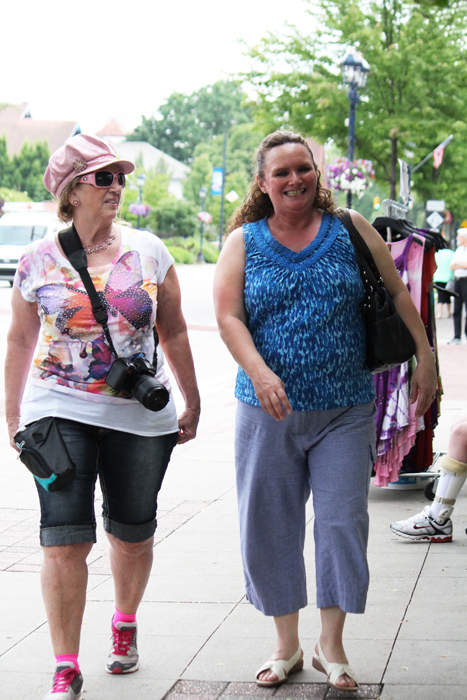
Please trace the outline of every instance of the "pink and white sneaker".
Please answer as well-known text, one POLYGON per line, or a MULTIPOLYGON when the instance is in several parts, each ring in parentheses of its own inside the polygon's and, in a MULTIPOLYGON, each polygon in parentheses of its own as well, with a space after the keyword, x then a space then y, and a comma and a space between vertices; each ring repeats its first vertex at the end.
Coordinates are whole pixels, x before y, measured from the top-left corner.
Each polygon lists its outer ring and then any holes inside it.
POLYGON ((139 657, 137 647, 137 623, 127 623, 122 621, 118 622, 114 625, 112 619, 112 646, 106 662, 105 668, 108 673, 113 674, 132 673, 137 671, 139 667, 139 657))
POLYGON ((450 517, 443 522, 434 519, 428 514, 431 506, 427 505, 422 512, 417 514, 406 520, 397 521, 390 524, 390 529, 397 535, 409 539, 435 542, 440 543, 452 541, 452 535, 453 529, 450 517))
POLYGON ((43 700, 82 700, 83 696, 82 694, 83 678, 82 674, 78 671, 72 662, 62 662, 56 668, 53 681, 52 689, 44 696, 43 700))

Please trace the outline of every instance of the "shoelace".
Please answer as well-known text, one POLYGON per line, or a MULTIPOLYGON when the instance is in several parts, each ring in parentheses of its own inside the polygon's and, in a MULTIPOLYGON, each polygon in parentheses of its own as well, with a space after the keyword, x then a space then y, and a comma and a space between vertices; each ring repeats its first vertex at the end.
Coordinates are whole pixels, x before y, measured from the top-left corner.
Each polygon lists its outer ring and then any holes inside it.
POLYGON ((75 669, 71 668, 67 668, 55 673, 54 680, 54 684, 53 688, 52 693, 67 692, 74 678, 77 673, 75 669))
POLYGON ((119 655, 124 656, 128 655, 135 631, 135 628, 120 630, 113 628, 112 634, 113 642, 113 653, 119 655))

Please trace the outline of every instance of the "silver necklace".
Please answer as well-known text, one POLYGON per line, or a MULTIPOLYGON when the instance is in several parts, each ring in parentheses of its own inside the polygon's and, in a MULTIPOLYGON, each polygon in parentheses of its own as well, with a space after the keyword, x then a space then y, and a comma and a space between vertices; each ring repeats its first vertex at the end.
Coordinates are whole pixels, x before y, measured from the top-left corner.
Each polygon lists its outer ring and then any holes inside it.
POLYGON ((86 254, 90 254, 100 252, 106 250, 116 238, 115 234, 112 231, 107 237, 101 244, 93 246, 88 246, 84 247, 86 254))

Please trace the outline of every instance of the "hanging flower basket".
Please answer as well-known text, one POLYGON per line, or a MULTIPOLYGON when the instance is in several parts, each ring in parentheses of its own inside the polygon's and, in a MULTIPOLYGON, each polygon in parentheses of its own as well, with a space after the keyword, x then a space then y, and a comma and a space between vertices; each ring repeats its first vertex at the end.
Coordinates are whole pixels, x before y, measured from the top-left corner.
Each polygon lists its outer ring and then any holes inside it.
POLYGON ((359 159, 352 162, 345 158, 339 158, 328 167, 327 176, 329 186, 338 191, 350 192, 360 198, 368 187, 372 186, 372 180, 374 177, 374 172, 371 161, 359 159))
POLYGON ((197 216, 199 220, 206 224, 208 224, 212 222, 212 215, 208 212, 199 212, 197 216))
POLYGON ((133 215, 145 217, 151 212, 150 206, 142 203, 132 203, 129 205, 129 209, 130 213, 135 214, 133 215))

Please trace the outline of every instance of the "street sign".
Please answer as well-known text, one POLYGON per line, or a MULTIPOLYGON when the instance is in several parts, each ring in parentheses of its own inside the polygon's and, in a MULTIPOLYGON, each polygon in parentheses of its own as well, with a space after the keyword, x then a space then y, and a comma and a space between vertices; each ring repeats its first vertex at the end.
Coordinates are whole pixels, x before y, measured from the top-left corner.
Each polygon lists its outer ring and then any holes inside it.
POLYGON ((440 212, 444 210, 445 210, 445 201, 439 200, 428 200, 426 203, 426 211, 436 212, 440 212))
POLYGON ((427 221, 432 228, 439 228, 439 226, 443 223, 444 219, 437 211, 433 211, 433 212, 428 218, 427 216, 427 221))
POLYGON ((236 191, 232 189, 226 196, 225 198, 231 203, 232 203, 240 198, 236 191))

